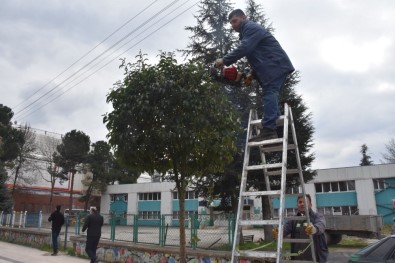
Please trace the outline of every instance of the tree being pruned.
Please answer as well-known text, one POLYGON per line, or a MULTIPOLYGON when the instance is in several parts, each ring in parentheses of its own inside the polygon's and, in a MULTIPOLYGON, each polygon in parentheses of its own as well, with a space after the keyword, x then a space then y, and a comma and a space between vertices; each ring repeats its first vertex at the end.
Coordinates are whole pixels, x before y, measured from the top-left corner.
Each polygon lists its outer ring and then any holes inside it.
POLYGON ((109 131, 109 143, 114 149, 115 157, 120 160, 122 164, 142 172, 152 173, 157 172, 164 175, 166 179, 175 182, 179 198, 180 224, 180 262, 186 262, 185 249, 186 245, 185 226, 185 194, 190 181, 194 178, 207 173, 213 173, 223 170, 225 165, 232 160, 232 154, 235 150, 235 135, 239 125, 237 115, 232 106, 217 86, 211 83, 202 64, 189 62, 182 64, 178 64, 172 53, 161 52, 159 56, 159 62, 155 65, 148 65, 143 54, 138 54, 136 63, 128 63, 124 60, 121 66, 125 71, 125 79, 118 82, 108 96, 107 101, 112 103, 113 111, 105 115, 104 121, 109 131))

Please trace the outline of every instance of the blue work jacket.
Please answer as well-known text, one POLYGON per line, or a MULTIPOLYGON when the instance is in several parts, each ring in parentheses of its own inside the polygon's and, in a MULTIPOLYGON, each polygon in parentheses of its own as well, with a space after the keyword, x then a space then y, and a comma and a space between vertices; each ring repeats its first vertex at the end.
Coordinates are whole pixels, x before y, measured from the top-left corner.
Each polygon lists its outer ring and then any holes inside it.
POLYGON ((276 39, 265 28, 258 24, 248 20, 244 20, 241 25, 240 36, 241 43, 238 47, 223 57, 224 64, 228 66, 234 63, 241 58, 246 57, 252 69, 252 73, 263 85, 277 78, 288 74, 294 71, 294 68, 289 58, 276 39))

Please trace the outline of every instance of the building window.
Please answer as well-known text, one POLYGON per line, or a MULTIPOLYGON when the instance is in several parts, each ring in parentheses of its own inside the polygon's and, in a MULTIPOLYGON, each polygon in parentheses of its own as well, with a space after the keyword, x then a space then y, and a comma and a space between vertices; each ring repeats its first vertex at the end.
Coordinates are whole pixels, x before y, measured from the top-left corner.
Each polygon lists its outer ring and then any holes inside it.
POLYGON ((160 211, 139 211, 139 219, 150 220, 155 220, 160 219, 160 211))
POLYGON ((161 200, 161 193, 159 192, 153 192, 151 193, 140 193, 138 194, 140 202, 141 201, 154 201, 161 200))
POLYGON ((373 179, 374 189, 377 190, 382 190, 386 188, 385 180, 383 179, 373 179))
POLYGON ((338 192, 339 190, 339 186, 338 182, 331 182, 331 191, 334 192, 338 192))
MULTIPOLYGON (((285 215, 283 216, 295 216, 297 214, 298 210, 295 208, 288 208, 284 210, 285 215)), ((274 209, 274 214, 274 218, 278 218, 279 216, 279 209, 274 209)))
POLYGON ((302 191, 300 191, 300 187, 296 185, 293 185, 286 188, 286 193, 289 194, 298 194, 302 191))
POLYGON ((349 191, 355 191, 355 181, 347 181, 348 192, 349 191))
POLYGON ((320 183, 315 183, 315 188, 317 193, 323 192, 322 191, 322 184, 320 183))
POLYGON ((334 207, 320 207, 316 210, 320 213, 324 215, 353 215, 358 214, 358 211, 357 206, 341 206, 336 207, 336 206, 334 207))
POLYGON ((341 181, 339 182, 331 182, 319 183, 315 183, 315 185, 316 193, 329 192, 340 192, 351 191, 355 191, 355 181, 341 181))
POLYGON ((339 188, 341 192, 343 191, 347 191, 347 182, 345 181, 340 181, 339 184, 339 188))
MULTIPOLYGON (((197 192, 193 191, 187 191, 185 194, 185 200, 190 199, 198 199, 198 195, 197 192)), ((179 199, 178 192, 173 192, 173 198, 174 200, 178 200, 179 199)))
POLYGON ((119 201, 123 201, 127 202, 128 200, 128 194, 110 194, 110 201, 112 202, 119 201))

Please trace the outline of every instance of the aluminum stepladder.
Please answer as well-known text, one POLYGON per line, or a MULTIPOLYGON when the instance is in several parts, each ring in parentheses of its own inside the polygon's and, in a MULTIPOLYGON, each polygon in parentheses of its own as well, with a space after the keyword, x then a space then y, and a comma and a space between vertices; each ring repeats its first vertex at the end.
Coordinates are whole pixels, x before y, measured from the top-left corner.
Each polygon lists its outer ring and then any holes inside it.
POLYGON ((290 262, 294 263, 299 262, 315 262, 315 253, 313 239, 311 235, 308 239, 297 239, 283 238, 283 227, 286 219, 300 221, 306 220, 310 223, 309 215, 303 216, 299 216, 285 217, 285 208, 286 186, 287 175, 298 174, 298 178, 306 207, 307 208, 307 200, 296 134, 291 108, 285 102, 284 107, 284 114, 277 121, 277 126, 283 125, 283 137, 281 138, 261 141, 257 142, 247 142, 252 136, 254 130, 258 131, 261 126, 261 119, 257 117, 256 109, 250 110, 243 167, 238 204, 238 208, 233 242, 231 263, 237 263, 239 259, 265 259, 271 262, 281 263, 290 262), (253 225, 258 226, 271 225, 278 228, 277 248, 275 251, 239 250, 238 245, 242 226, 251 226, 253 225), (242 215, 245 197, 257 197, 259 196, 269 196, 271 214, 273 219, 273 213, 272 198, 279 198, 278 219, 262 220, 242 220, 242 215), (305 261, 287 260, 283 258, 283 243, 309 243, 313 259, 313 261, 305 261), (247 183, 248 171, 258 170, 262 171, 266 187, 266 191, 246 191, 247 183), (250 149, 258 146, 262 163, 258 165, 250 165, 250 149), (282 158, 281 163, 266 164, 265 154, 272 152, 281 152, 282 158), (287 167, 288 150, 294 150, 296 159, 296 167, 291 169, 287 167), (271 190, 270 182, 271 178, 276 176, 280 178, 280 190, 271 190), (293 141, 290 145, 288 135, 290 126, 293 141))

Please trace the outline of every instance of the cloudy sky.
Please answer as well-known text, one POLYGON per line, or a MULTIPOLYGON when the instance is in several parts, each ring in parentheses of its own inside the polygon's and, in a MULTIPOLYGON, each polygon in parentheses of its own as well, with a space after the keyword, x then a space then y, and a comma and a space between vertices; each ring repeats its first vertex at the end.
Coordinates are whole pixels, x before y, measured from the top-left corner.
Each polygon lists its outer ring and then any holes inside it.
MULTIPOLYGON (((160 50, 169 51, 185 48, 190 33, 184 30, 185 25, 196 25, 193 15, 197 14, 196 0, 173 1, 169 0, 128 1, 124 0, 109 1, 101 0, 0 0, 0 103, 13 108, 17 123, 28 123, 31 127, 62 134, 74 129, 81 130, 90 136, 92 142, 105 139, 107 132, 101 116, 112 109, 104 99, 115 82, 123 78, 123 72, 118 69, 120 57, 132 61, 140 50, 154 58, 160 50)), ((394 108, 395 90, 395 0, 262 0, 261 4, 267 17, 275 29, 275 36, 289 55, 296 69, 300 71, 301 81, 296 90, 303 98, 313 116, 313 124, 316 130, 314 137, 316 159, 312 167, 318 169, 359 165, 361 145, 365 143, 374 162, 381 163, 386 144, 395 136, 395 122, 391 112, 394 108)), ((234 7, 244 8, 244 0, 233 0, 234 7)))

